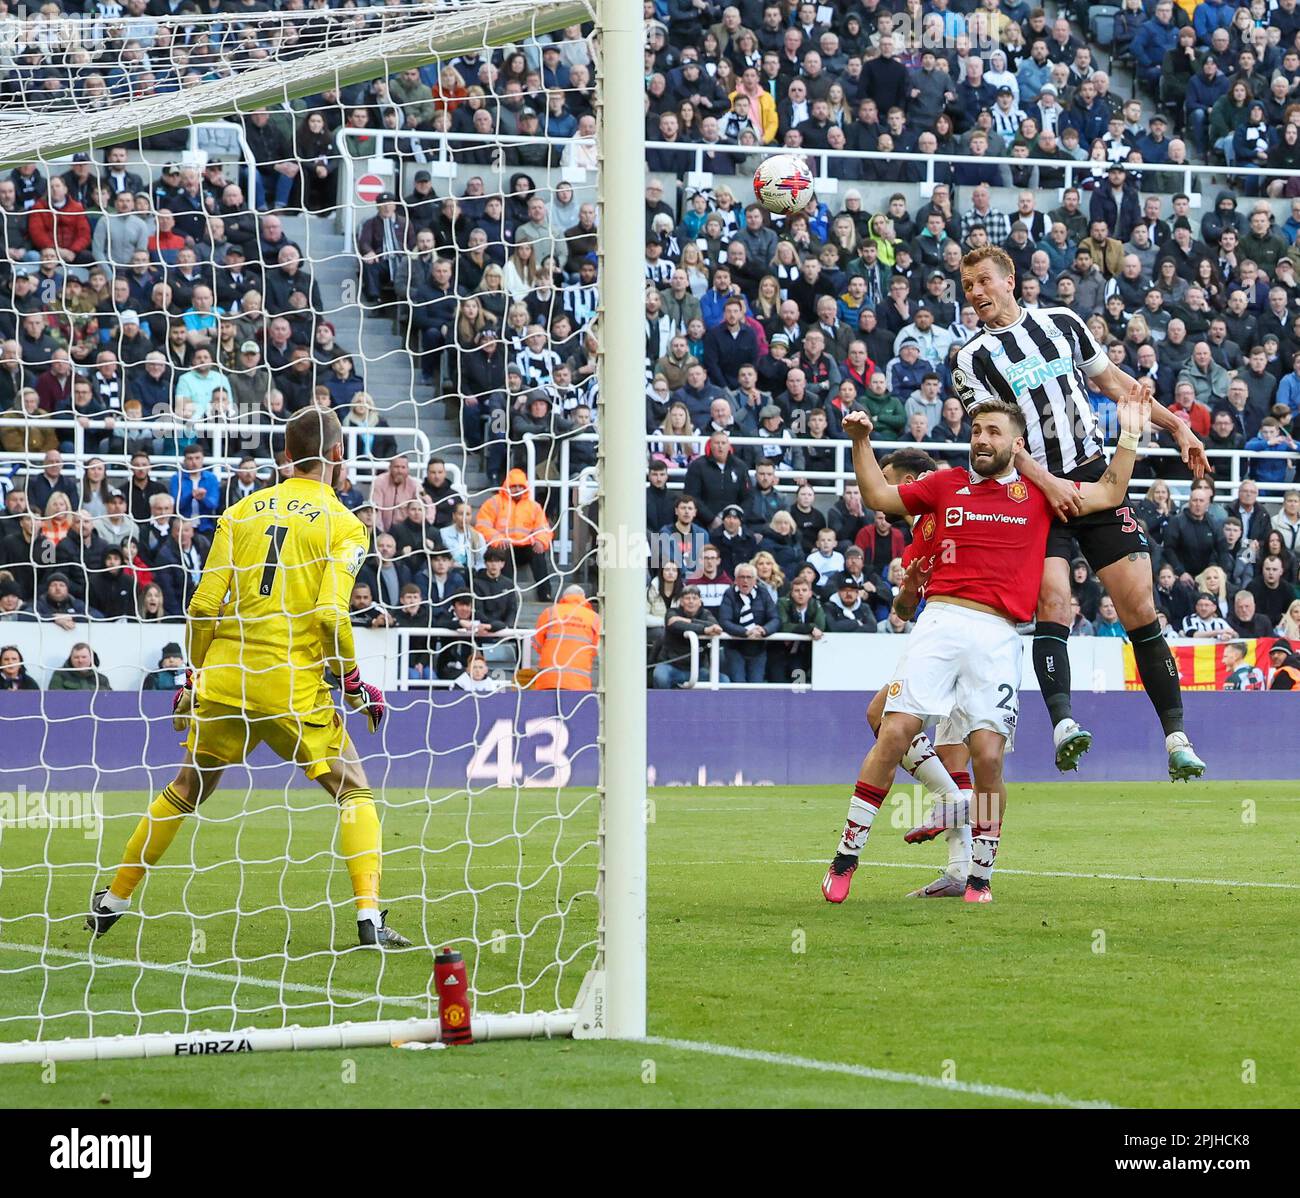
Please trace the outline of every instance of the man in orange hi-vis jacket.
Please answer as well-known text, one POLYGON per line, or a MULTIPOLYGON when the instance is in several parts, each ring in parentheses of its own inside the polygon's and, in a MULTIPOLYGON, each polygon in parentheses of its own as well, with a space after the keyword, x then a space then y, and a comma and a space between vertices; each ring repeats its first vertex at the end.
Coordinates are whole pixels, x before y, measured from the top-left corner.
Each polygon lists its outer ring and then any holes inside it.
POLYGON ((507 550, 511 558, 507 568, 512 577, 521 564, 528 563, 539 600, 550 603, 552 595, 550 579, 549 550, 554 536, 543 507, 532 497, 525 472, 517 468, 510 471, 503 486, 483 504, 476 516, 475 528, 485 539, 489 548, 499 546, 507 550))
POLYGON ((534 639, 539 653, 538 672, 531 685, 535 689, 591 690, 600 629, 600 617, 595 613, 581 586, 573 585, 565 589, 558 602, 544 610, 538 617, 534 639))

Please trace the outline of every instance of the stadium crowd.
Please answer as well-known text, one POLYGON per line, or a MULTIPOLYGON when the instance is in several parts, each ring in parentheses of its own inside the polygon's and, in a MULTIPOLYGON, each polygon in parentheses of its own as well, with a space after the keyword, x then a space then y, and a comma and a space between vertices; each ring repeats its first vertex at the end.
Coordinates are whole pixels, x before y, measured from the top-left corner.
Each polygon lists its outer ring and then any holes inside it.
MULTIPOLYGON (((772 631, 908 631, 889 608, 908 531, 865 509, 852 484, 828 508, 809 482, 826 486, 844 413, 869 410, 882 438, 935 446, 938 460, 960 464, 969 428, 950 385, 954 352, 977 328, 960 286, 961 253, 991 241, 1013 256, 1022 304, 1065 304, 1213 450, 1295 452, 1300 395, 1300 186, 1290 176, 1229 178, 1245 166, 1300 169, 1300 16, 1294 0, 1230 4, 1125 0, 1110 49, 1133 69, 1140 94, 1126 96, 1070 21, 1016 0, 841 0, 828 4, 647 0, 646 395, 651 610, 665 620, 655 684, 680 683, 685 629, 730 636, 724 669, 739 680, 786 680, 808 666, 807 642, 762 643, 772 631), (892 157, 827 160, 836 202, 780 222, 725 184, 775 147, 930 155, 938 186, 913 212, 901 188, 923 178, 924 165, 892 157), (1180 166, 1197 158, 1221 164, 1228 183, 1198 210, 1180 166), (677 189, 698 160, 715 185, 677 189), (1267 198, 1294 196, 1289 220, 1277 220, 1267 198), (739 159, 711 148, 753 147, 739 159)), ((201 568, 214 519, 228 503, 285 470, 277 424, 309 404, 333 407, 358 434, 357 456, 388 464, 368 490, 344 479, 339 495, 373 529, 372 550, 352 601, 358 625, 442 627, 467 634, 453 657, 431 651, 412 670, 447 678, 517 619, 523 567, 543 602, 563 576, 552 557, 559 491, 595 462, 597 213, 566 181, 539 187, 538 171, 592 168, 594 66, 580 27, 545 40, 456 58, 240 117, 257 170, 245 180, 234 163, 151 168, 132 145, 17 167, 0 182, 0 447, 11 464, 0 543, 0 619, 179 619, 201 568), (339 130, 346 126, 358 150, 395 157, 408 180, 359 224, 355 248, 362 301, 401 328, 424 381, 444 400, 494 488, 475 506, 453 489, 441 460, 413 478, 354 354, 338 343, 310 264, 284 218, 338 204, 339 130), (410 131, 465 134, 451 148, 462 181, 440 193, 423 162, 437 149, 410 131), (208 426, 237 419, 259 430, 218 446, 208 426), (522 438, 532 439, 540 499, 523 472, 522 438), (492 195, 478 166, 506 169, 506 193, 492 195), (79 443, 49 417, 81 422, 79 443), (548 139, 503 146, 498 134, 548 139)), ((276 57, 299 56, 365 30, 375 11, 321 0, 224 4, 222 21, 158 23, 188 4, 93 5, 96 22, 60 24, 57 3, 17 23, 0 93, 11 106, 92 108, 183 88, 276 57)), ((1158 597, 1172 633, 1228 636, 1198 596, 1210 595, 1233 636, 1268 625, 1296 636, 1300 501, 1291 458, 1259 457, 1226 507, 1195 487, 1177 458, 1154 458, 1137 508, 1161 571, 1158 597)), ((1112 630, 1095 578, 1078 579, 1079 632, 1112 630)), ((145 150, 180 154, 185 130, 144 139, 145 150)))

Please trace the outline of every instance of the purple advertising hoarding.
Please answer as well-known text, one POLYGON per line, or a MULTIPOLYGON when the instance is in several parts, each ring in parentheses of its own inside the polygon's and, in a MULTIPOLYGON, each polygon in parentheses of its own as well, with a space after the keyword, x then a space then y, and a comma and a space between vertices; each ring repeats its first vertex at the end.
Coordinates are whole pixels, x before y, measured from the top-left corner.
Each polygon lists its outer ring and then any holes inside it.
MULTIPOLYGON (((516 691, 480 698, 446 692, 389 694, 390 712, 379 738, 370 738, 360 720, 349 720, 375 786, 444 788, 463 787, 471 774, 476 784, 593 785, 597 777, 598 708, 594 694, 516 691)), ((659 785, 736 784, 842 784, 853 777, 873 739, 863 720, 868 696, 852 693, 743 690, 650 692, 648 752, 652 783, 659 785)), ((111 693, 96 695, 43 692, 6 694, 0 700, 0 785, 7 789, 159 789, 181 758, 180 737, 170 725, 170 696, 163 694, 111 693)), ((1284 735, 1261 738, 1261 729, 1293 729, 1300 714, 1300 702, 1289 693, 1185 693, 1188 731, 1215 780, 1300 777, 1300 738, 1284 735)), ((1161 780, 1166 777, 1163 735, 1144 693, 1082 693, 1075 698, 1075 715, 1097 738, 1077 778, 1087 781, 1161 780)), ((1012 782, 1057 781, 1047 715, 1036 695, 1025 695, 1015 752, 1008 757, 1007 777, 1012 782)), ((252 785, 279 788, 295 774, 262 747, 252 756, 252 785)), ((251 772, 240 766, 228 772, 226 785, 247 787, 251 772)))

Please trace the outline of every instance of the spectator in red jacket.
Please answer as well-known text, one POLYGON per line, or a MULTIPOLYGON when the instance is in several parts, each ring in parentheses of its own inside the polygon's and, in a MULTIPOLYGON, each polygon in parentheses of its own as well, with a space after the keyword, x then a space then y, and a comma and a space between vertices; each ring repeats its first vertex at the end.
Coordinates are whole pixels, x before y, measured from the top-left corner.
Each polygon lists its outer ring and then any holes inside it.
POLYGON ((905 546, 902 531, 891 523, 886 513, 878 511, 874 515, 873 524, 858 532, 854 543, 863 550, 867 570, 883 575, 887 572, 890 563, 894 558, 901 557, 905 546))
POLYGON ((28 218, 28 236, 35 250, 54 248, 65 263, 90 264, 91 230, 83 205, 68 196, 67 185, 60 176, 53 176, 50 181, 47 195, 41 198, 30 211, 28 218))

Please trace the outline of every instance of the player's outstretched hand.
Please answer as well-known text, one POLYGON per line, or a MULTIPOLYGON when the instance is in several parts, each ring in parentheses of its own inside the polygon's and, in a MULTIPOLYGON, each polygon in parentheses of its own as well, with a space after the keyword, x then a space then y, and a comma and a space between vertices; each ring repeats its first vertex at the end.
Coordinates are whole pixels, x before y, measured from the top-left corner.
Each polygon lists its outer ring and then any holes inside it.
POLYGON ((1145 435, 1149 425, 1152 403, 1152 395, 1145 379, 1140 382, 1135 381, 1130 388, 1128 395, 1117 404, 1117 414, 1121 432, 1141 437, 1145 435))
POLYGON ((176 692, 173 698, 172 723, 175 731, 180 732, 187 731, 192 715, 194 696, 194 671, 188 667, 185 672, 185 680, 183 684, 176 692))
POLYGON ((377 687, 361 680, 359 669, 354 668, 342 681, 342 690, 345 701, 353 711, 363 711, 368 719, 369 730, 372 734, 378 731, 386 712, 386 706, 382 691, 377 687))
POLYGON ((933 556, 925 558, 918 556, 911 561, 905 570, 901 587, 916 592, 922 591, 928 584, 935 560, 933 556))
POLYGON ((842 426, 844 433, 851 441, 868 440, 874 428, 870 415, 864 411, 851 411, 843 417, 842 426))

